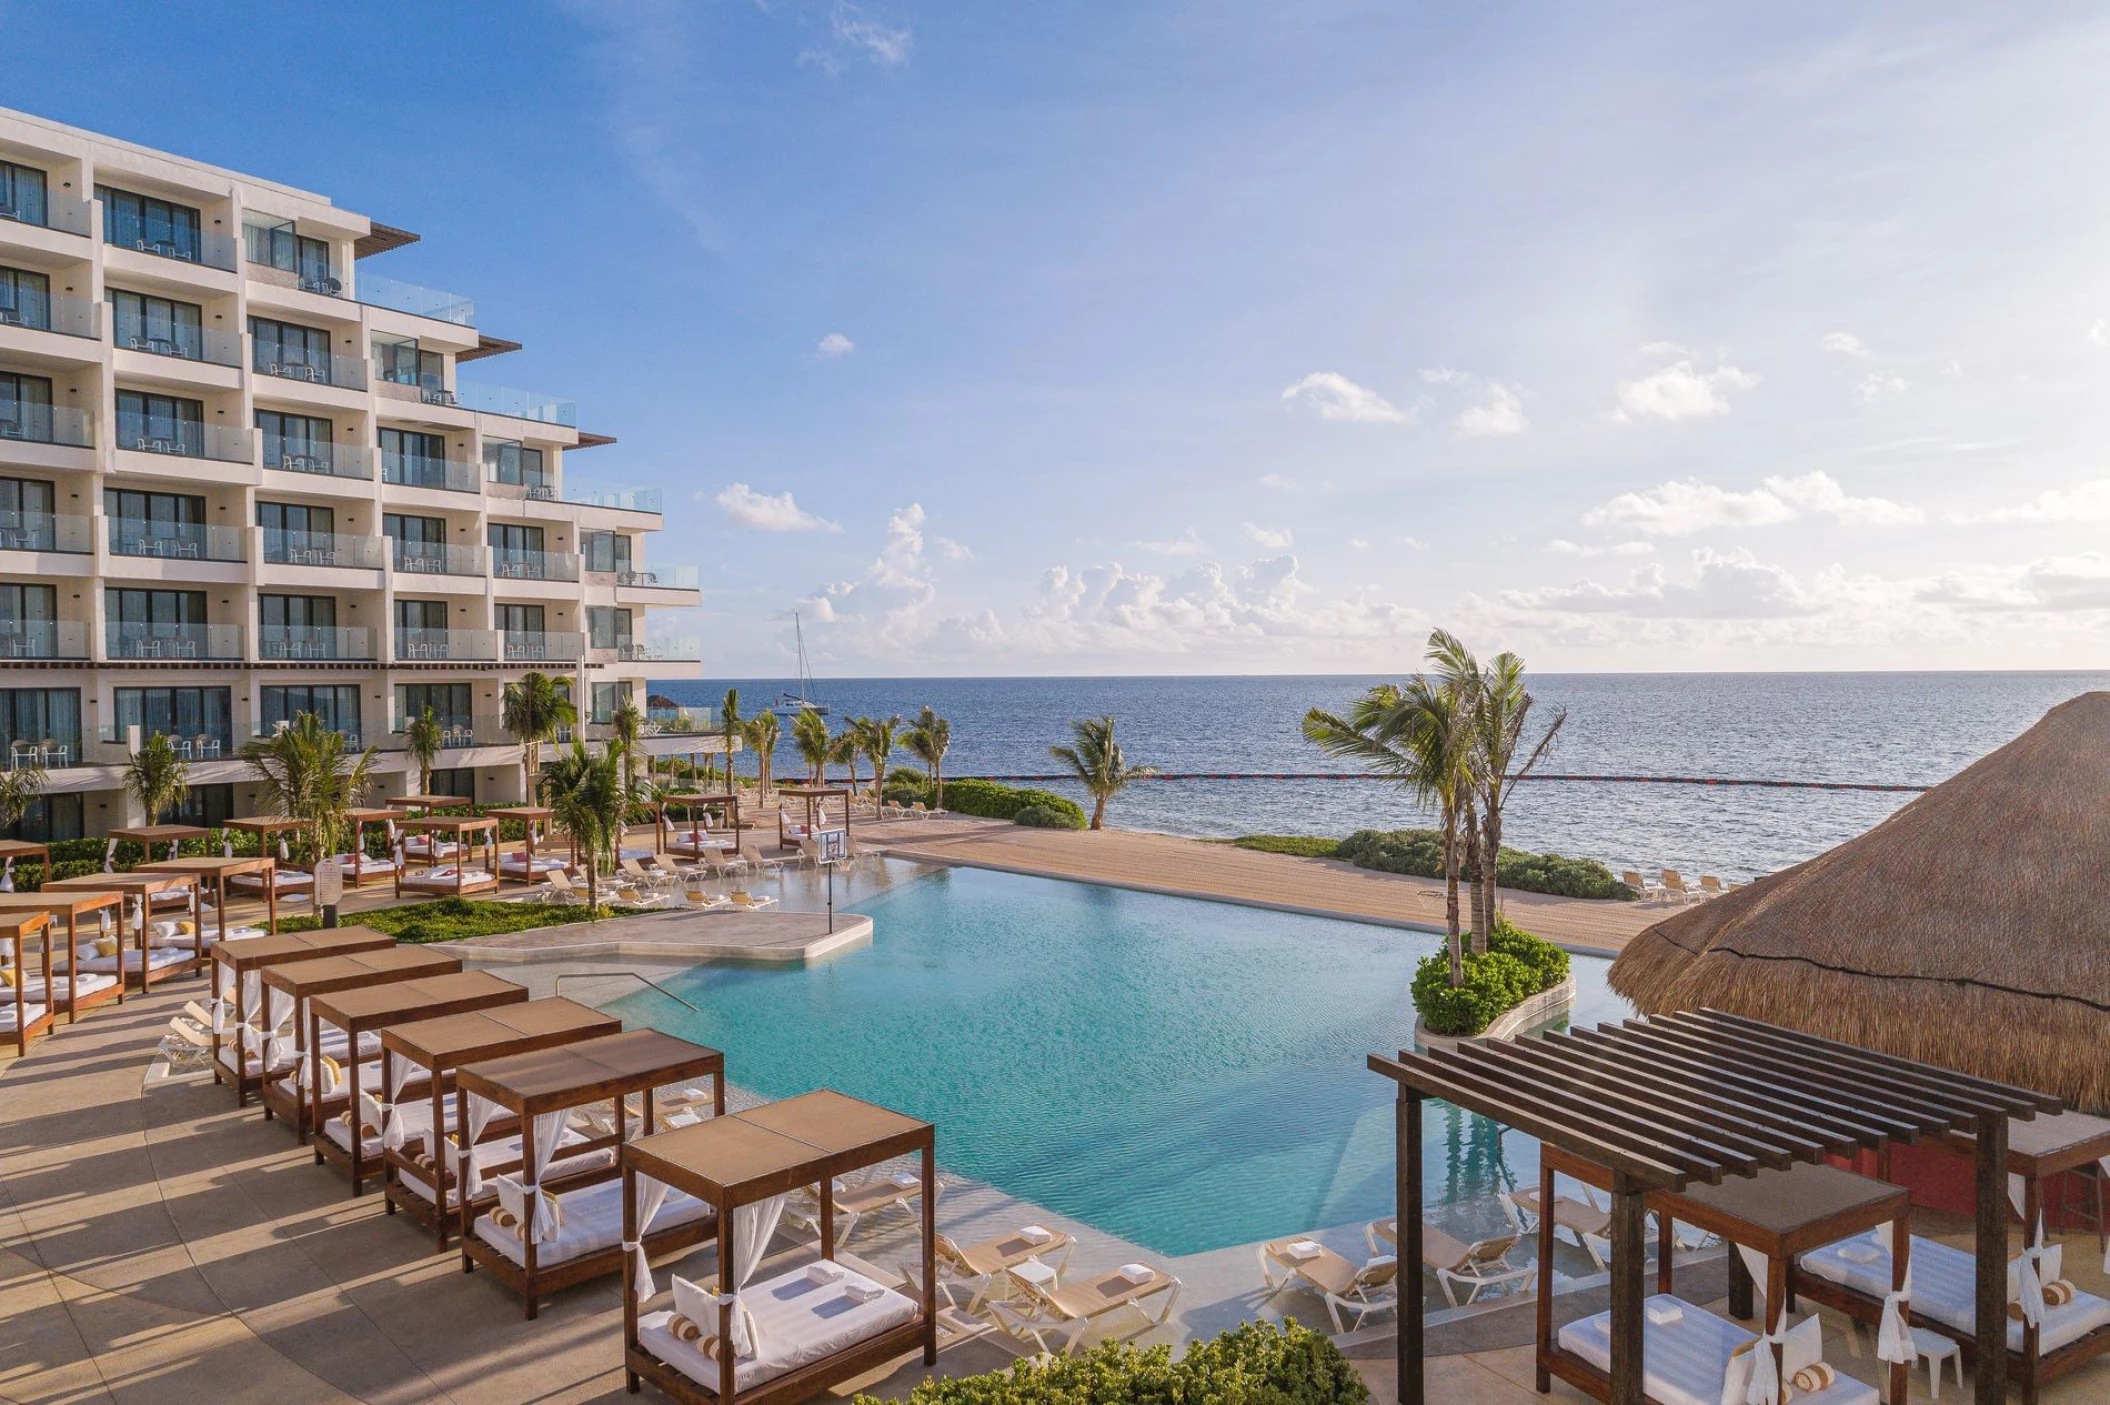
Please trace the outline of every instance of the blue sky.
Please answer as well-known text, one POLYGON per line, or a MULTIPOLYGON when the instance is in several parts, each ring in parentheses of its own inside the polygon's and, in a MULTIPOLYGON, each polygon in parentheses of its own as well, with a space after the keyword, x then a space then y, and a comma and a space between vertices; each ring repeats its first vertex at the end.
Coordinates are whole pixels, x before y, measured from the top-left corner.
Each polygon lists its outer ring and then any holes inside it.
POLYGON ((1250 3, 978 5, 810 0, 413 6, 0 5, 17 51, 81 57, 11 69, 8 105, 307 187, 425 238, 368 268, 475 296, 486 331, 528 343, 482 376, 577 398, 585 425, 622 441, 574 460, 572 478, 664 490, 669 529, 654 554, 702 567, 706 606, 668 631, 704 635, 713 676, 781 675, 796 608, 822 671, 869 674, 1397 670, 1434 623, 1554 669, 2109 666, 2110 274, 2100 153, 2110 146, 2110 23, 2093 7, 1250 3))

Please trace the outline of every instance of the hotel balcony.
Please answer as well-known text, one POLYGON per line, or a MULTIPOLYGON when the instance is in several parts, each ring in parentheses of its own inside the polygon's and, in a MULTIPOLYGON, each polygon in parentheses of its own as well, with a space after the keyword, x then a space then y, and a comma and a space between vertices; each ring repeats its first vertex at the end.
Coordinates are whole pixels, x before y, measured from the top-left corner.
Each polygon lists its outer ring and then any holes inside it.
POLYGON ((565 582, 577 582, 580 578, 580 557, 573 553, 540 552, 492 548, 491 572, 494 578, 502 580, 523 580, 565 582))
POLYGON ((248 264, 293 275, 299 291, 330 297, 343 297, 343 284, 326 261, 303 256, 293 220, 282 220, 269 223, 244 223, 244 251, 248 264))
POLYGON ((92 212, 88 203, 62 192, 18 189, 12 200, 0 198, 0 220, 89 237, 92 231, 92 212))
MULTIPOLYGON (((246 735, 249 740, 266 742, 291 726, 289 721, 272 721, 251 724, 246 735)), ((354 752, 363 750, 367 744, 363 738, 363 729, 356 727, 329 728, 344 737, 347 749, 354 752)))
POLYGON ((267 625, 259 628, 258 659, 268 662, 313 662, 322 661, 371 662, 375 660, 374 630, 362 627, 278 626, 267 625))
POLYGON ((107 549, 115 556, 240 563, 247 560, 244 529, 237 528, 152 521, 144 519, 107 518, 107 549))
POLYGON ((701 637, 689 636, 647 642, 619 641, 614 649, 615 661, 620 663, 701 662, 701 637))
POLYGON ((577 427, 576 402, 534 392, 467 381, 458 382, 452 399, 447 402, 474 411, 572 427, 577 427))
POLYGON ((105 242, 114 247, 129 249, 167 259, 232 272, 237 269, 236 241, 228 236, 207 231, 194 231, 157 222, 131 218, 112 212, 105 216, 105 242))
POLYGON ((253 464, 257 452, 254 431, 240 426, 208 424, 196 421, 173 421, 122 415, 118 417, 118 449, 231 463, 253 464))
POLYGON ((676 589, 700 589, 700 571, 696 565, 674 565, 648 569, 628 570, 615 572, 616 584, 621 587, 676 589))
POLYGON ((466 327, 475 326, 476 315, 474 299, 362 272, 356 280, 356 301, 367 305, 435 319, 466 327))
POLYGON ((480 546, 463 546, 428 544, 397 540, 394 545, 393 558, 394 569, 400 573, 417 575, 482 576, 485 572, 485 549, 480 546))
POLYGON ((384 482, 393 484, 466 493, 479 493, 481 489, 481 471, 479 465, 463 460, 434 458, 404 454, 399 451, 383 449, 381 455, 384 482))
MULTIPOLYGON (((474 747, 514 745, 517 741, 505 728, 501 717, 495 714, 481 714, 473 716, 441 716, 437 718, 442 728, 442 750, 447 751, 460 750, 474 747)), ((408 749, 400 718, 390 733, 379 743, 385 750, 398 751, 408 749)))
POLYGON ((74 447, 93 447, 92 419, 84 412, 73 408, 12 401, 0 403, 0 439, 74 447))
POLYGON ((661 495, 659 489, 623 490, 599 490, 577 486, 567 486, 563 500, 570 503, 628 511, 644 512, 657 514, 661 512, 661 495))
POLYGON ((470 629, 466 630, 416 628, 395 630, 394 654, 396 661, 498 662, 500 655, 499 631, 488 629, 470 629))
POLYGON ((93 519, 85 515, 55 514, 35 512, 0 512, 0 550, 60 553, 86 555, 93 552, 93 519))
POLYGON ((136 351, 169 358, 222 366, 238 366, 241 362, 241 335, 223 330, 159 322, 150 319, 119 315, 112 318, 112 345, 118 349, 136 351))
POLYGON ((364 359, 316 352, 292 352, 282 348, 274 352, 258 342, 252 355, 251 368, 258 375, 350 390, 364 390, 367 384, 367 364, 364 359))
POLYGON ((21 660, 86 660, 89 656, 89 632, 87 624, 71 621, 13 621, 0 621, 0 659, 21 660))
POLYGON ((41 769, 48 770, 61 769, 84 763, 80 733, 76 730, 60 730, 53 735, 41 737, 17 737, 0 734, 0 742, 4 742, 7 768, 11 770, 41 769))
POLYGON ((262 435, 260 465, 265 469, 352 480, 370 481, 373 475, 373 450, 362 445, 329 443, 323 444, 262 435))
POLYGON ((106 628, 106 646, 108 657, 114 660, 219 660, 238 661, 244 658, 244 631, 241 625, 215 624, 158 624, 109 621, 106 628))
POLYGON ((546 662, 575 663, 585 655, 586 641, 584 634, 561 632, 525 632, 505 631, 504 636, 504 658, 506 662, 546 662))
POLYGON ((47 332, 85 339, 100 339, 101 305, 92 300, 64 294, 52 294, 16 287, 11 294, 12 301, 0 302, 0 326, 47 332))
POLYGON ((149 736, 167 735, 178 756, 189 761, 220 760, 234 755, 233 732, 226 724, 215 727, 200 725, 196 731, 177 726, 164 715, 150 723, 142 722, 105 724, 95 737, 99 748, 109 748, 109 754, 101 759, 118 765, 129 759, 149 736))
POLYGON ((297 566, 378 570, 384 568, 388 556, 385 539, 378 537, 290 531, 266 528, 263 532, 263 561, 267 564, 297 566))

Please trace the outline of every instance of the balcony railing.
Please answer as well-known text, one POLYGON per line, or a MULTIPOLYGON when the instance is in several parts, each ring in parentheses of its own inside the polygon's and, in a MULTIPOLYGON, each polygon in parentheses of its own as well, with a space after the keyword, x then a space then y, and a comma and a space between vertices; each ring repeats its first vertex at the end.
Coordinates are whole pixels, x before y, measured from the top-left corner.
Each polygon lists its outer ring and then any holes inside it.
MULTIPOLYGON (((501 717, 493 714, 471 716, 441 715, 436 718, 442 729, 442 750, 456 750, 477 746, 513 745, 515 739, 505 728, 501 717)), ((406 750, 403 720, 399 718, 393 723, 393 728, 383 746, 390 750, 406 750)))
POLYGON ((617 585, 631 587, 696 589, 700 587, 700 571, 695 565, 676 565, 614 572, 617 585))
POLYGON ((189 421, 158 420, 121 414, 118 418, 118 448, 126 450, 235 463, 252 463, 256 452, 254 432, 246 428, 189 421))
MULTIPOLYGON (((247 734, 250 740, 268 741, 292 725, 291 721, 266 721, 253 724, 247 734)), ((326 728, 338 733, 345 738, 347 748, 356 752, 365 748, 362 729, 356 725, 349 727, 339 726, 326 728)))
POLYGON ((61 731, 55 735, 42 737, 17 737, 0 734, 0 756, 4 756, 4 763, 10 770, 39 769, 59 769, 83 763, 80 734, 76 731, 61 731))
POLYGON ((0 659, 85 659, 89 656, 87 624, 70 621, 0 621, 0 659))
POLYGON ((471 410, 540 422, 577 427, 576 403, 571 400, 530 391, 462 380, 457 384, 454 403, 471 410))
POLYGON ((106 645, 110 658, 127 660, 188 659, 239 660, 243 658, 243 628, 235 624, 155 624, 108 621, 106 645))
POLYGON ((45 405, 18 401, 0 402, 0 439, 75 447, 93 447, 92 419, 83 411, 69 407, 45 405))
POLYGON ((226 366, 235 366, 241 363, 241 338, 239 334, 223 330, 184 325, 162 325, 120 311, 112 317, 112 340, 115 347, 170 358, 226 366))
POLYGON ((716 715, 707 709, 650 707, 647 713, 645 732, 652 735, 693 735, 717 733, 722 735, 723 729, 716 715))
POLYGON ((324 444, 301 440, 288 440, 267 434, 261 436, 261 467, 275 470, 368 481, 373 477, 372 450, 361 445, 328 443, 324 444))
POLYGON ((661 495, 659 489, 623 490, 601 490, 571 485, 565 489, 564 501, 592 506, 653 513, 661 513, 661 495))
POLYGON ((504 636, 504 659, 509 662, 575 662, 583 656, 585 649, 585 635, 573 632, 535 632, 505 631, 504 636))
POLYGON ((408 574, 464 576, 482 576, 485 571, 485 548, 472 545, 439 545, 396 540, 393 552, 393 563, 396 571, 408 574))
POLYGON ((268 661, 371 661, 375 659, 373 629, 361 627, 295 626, 265 625, 258 628, 258 658, 268 661))
POLYGON ((473 299, 456 294, 427 288, 362 272, 356 280, 356 300, 367 305, 423 316, 464 326, 474 326, 477 318, 473 299))
POLYGON ((11 301, 0 303, 0 326, 37 330, 90 339, 100 338, 100 305, 93 300, 65 294, 51 294, 18 287, 12 290, 11 301))
POLYGON ((363 358, 342 356, 321 352, 295 352, 282 347, 272 350, 257 342, 252 359, 252 368, 257 374, 312 384, 359 390, 366 388, 366 363, 363 358))
POLYGON ((107 540, 110 553, 117 556, 226 562, 246 561, 245 532, 239 528, 121 518, 107 518, 107 540))
POLYGON ((63 192, 47 191, 38 193, 18 192, 13 201, 0 200, 0 218, 83 236, 91 235, 92 213, 87 203, 63 192))
POLYGON ((618 641, 615 650, 617 661, 622 663, 697 662, 701 657, 701 638, 691 636, 645 642, 635 641, 618 641))
POLYGON ((186 760, 216 760, 235 755, 232 731, 224 727, 213 730, 189 731, 135 723, 104 724, 96 737, 101 744, 118 748, 124 757, 132 754, 133 743, 132 732, 137 730, 140 745, 153 735, 167 735, 177 755, 186 760))
POLYGON ((92 518, 84 515, 58 514, 35 512, 0 512, 0 550, 55 552, 74 554, 87 554, 93 551, 92 518))
POLYGON ((327 264, 301 258, 293 221, 279 221, 270 223, 245 222, 244 235, 245 254, 249 263, 296 275, 298 288, 303 291, 334 297, 343 296, 343 285, 327 264))
POLYGON ((580 558, 577 554, 491 548, 491 572, 496 579, 576 582, 580 575, 580 558))
POLYGON ((382 569, 387 558, 385 539, 378 537, 291 531, 267 528, 263 530, 263 559, 266 564, 365 569, 382 569))
POLYGON ((112 246, 131 249, 155 256, 232 272, 237 266, 235 239, 219 233, 168 228, 113 212, 106 215, 106 242, 112 246))
POLYGON ((496 662, 500 654, 499 631, 487 629, 464 630, 416 628, 395 630, 394 642, 395 658, 399 661, 445 661, 496 662))
POLYGON ((477 465, 464 460, 434 458, 382 449, 383 480, 387 483, 475 494, 481 488, 481 476, 477 465))

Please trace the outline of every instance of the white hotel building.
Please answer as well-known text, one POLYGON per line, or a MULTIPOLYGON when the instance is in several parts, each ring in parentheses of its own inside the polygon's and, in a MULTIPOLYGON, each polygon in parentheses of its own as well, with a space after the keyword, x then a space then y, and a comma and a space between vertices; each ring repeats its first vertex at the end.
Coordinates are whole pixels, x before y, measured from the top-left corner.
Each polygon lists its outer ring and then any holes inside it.
MULTIPOLYGON (((429 705, 449 730, 434 788, 496 802, 520 797, 519 751, 498 726, 502 686, 531 668, 571 678, 590 737, 626 696, 644 708, 646 679, 698 676, 696 641, 648 640, 647 611, 697 604, 694 569, 649 566, 646 539, 662 526, 657 493, 595 489, 574 473, 573 456, 614 441, 579 429, 572 403, 459 377, 519 345, 479 331, 473 302, 367 271, 417 236, 340 208, 323 196, 0 109, 0 765, 45 767, 47 802, 21 829, 30 838, 94 835, 133 819, 119 779, 132 737, 158 731, 173 736, 192 758, 190 819, 206 824, 253 806, 241 745, 304 711, 381 750, 387 785, 402 783, 402 724, 429 705)), ((698 742, 668 737, 653 750, 696 751, 698 742)))

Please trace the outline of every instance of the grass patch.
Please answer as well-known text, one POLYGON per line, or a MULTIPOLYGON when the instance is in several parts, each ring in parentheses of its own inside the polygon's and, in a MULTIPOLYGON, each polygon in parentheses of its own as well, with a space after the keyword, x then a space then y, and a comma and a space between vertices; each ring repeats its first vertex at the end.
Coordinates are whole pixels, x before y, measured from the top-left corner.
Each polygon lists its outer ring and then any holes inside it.
POLYGON ((1342 841, 1328 837, 1285 835, 1247 835, 1221 841, 1243 849, 1305 857, 1332 858, 1339 856, 1342 841))
MULTIPOLYGON (((496 902, 447 897, 435 900, 378 908, 344 916, 345 925, 363 925, 413 944, 445 942, 583 922, 597 914, 583 905, 530 902, 496 902)), ((320 919, 312 915, 281 920, 280 931, 307 931, 321 927, 320 919)), ((602 905, 597 915, 603 917, 626 915, 630 910, 602 905)))

